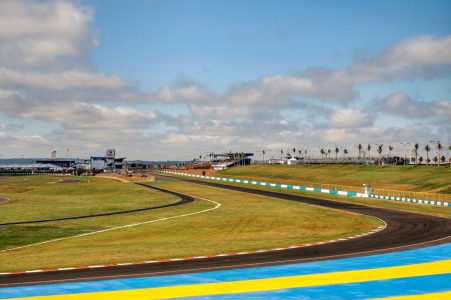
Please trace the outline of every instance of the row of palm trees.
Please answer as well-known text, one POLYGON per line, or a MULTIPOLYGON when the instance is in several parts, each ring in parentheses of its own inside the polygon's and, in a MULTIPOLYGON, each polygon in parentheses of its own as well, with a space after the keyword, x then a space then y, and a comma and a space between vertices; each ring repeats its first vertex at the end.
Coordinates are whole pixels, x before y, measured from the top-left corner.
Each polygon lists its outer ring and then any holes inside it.
MULTIPOLYGON (((444 148, 442 144, 438 141, 434 144, 437 154, 432 160, 429 157, 429 153, 434 149, 427 143, 424 148, 426 152, 426 160, 421 156, 419 155, 420 147, 418 143, 415 143, 412 147, 411 156, 414 156, 410 159, 416 164, 422 164, 424 160, 428 166, 433 161, 438 165, 447 161, 446 155, 441 155, 444 148)), ((343 154, 343 159, 347 158, 349 153, 348 149, 340 149, 337 145, 332 149, 320 148, 321 160, 329 159, 333 150, 335 153, 335 160, 339 161, 339 154, 341 150, 343 154)), ((355 145, 358 151, 358 160, 366 160, 371 161, 371 151, 373 147, 370 143, 365 147, 361 144, 355 145), (366 158, 366 150, 368 154, 368 158, 366 158)), ((384 145, 382 144, 375 144, 378 155, 378 162, 382 164, 384 145)), ((393 158, 392 153, 395 148, 391 145, 387 145, 388 153, 388 157, 389 161, 393 158)), ((293 148, 291 154, 290 150, 286 151, 287 158, 296 157, 296 148, 293 148)), ((307 157, 308 149, 298 150, 299 157, 307 157)), ((281 159, 283 159, 284 151, 282 148, 280 151, 281 159)), ((451 152, 451 144, 447 147, 451 152)), ((411 143, 401 143, 405 146, 411 143)), ((404 164, 407 160, 404 154, 404 164)), ((447 162, 451 162, 450 157, 447 162)), ((263 155, 265 154, 265 150, 263 150, 263 155)))

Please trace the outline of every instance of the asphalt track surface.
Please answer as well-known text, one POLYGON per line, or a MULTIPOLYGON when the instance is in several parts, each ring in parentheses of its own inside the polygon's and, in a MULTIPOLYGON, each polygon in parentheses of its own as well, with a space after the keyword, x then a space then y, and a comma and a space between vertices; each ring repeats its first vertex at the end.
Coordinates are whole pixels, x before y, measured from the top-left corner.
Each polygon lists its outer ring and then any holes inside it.
MULTIPOLYGON (((170 191, 156 187, 147 185, 140 183, 136 183, 134 184, 142 186, 146 188, 151 188, 157 190, 161 192, 168 193, 176 196, 180 198, 180 200, 176 202, 157 206, 147 207, 136 209, 119 211, 97 214, 86 215, 66 217, 50 219, 31 220, 25 221, 14 222, 6 223, 0 223, 0 226, 17 225, 29 224, 49 222, 63 221, 70 220, 99 217, 115 215, 126 214, 164 208, 185 204, 194 201, 194 198, 176 192, 170 191)), ((0 204, 2 203, 1 200, 3 198, 0 198, 0 204)))
POLYGON ((297 262, 314 261, 344 257, 361 256, 423 247, 451 242, 451 219, 386 209, 319 199, 250 188, 183 178, 178 178, 182 181, 241 192, 271 197, 283 200, 294 201, 376 217, 386 222, 386 228, 374 234, 355 239, 336 242, 332 244, 317 245, 303 248, 298 248, 280 251, 224 257, 218 257, 193 260, 103 268, 73 270, 43 273, 12 275, 0 277, 0 287, 29 285, 119 278, 153 276, 239 268, 293 263, 297 262))

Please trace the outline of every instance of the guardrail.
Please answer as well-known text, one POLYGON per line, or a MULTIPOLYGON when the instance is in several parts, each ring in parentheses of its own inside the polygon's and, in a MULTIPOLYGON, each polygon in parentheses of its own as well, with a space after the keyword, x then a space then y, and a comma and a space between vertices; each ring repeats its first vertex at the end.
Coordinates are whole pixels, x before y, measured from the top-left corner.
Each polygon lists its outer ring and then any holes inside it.
MULTIPOLYGON (((372 198, 407 202, 434 205, 438 206, 451 207, 451 201, 444 201, 440 199, 419 199, 412 197, 389 195, 381 195, 376 193, 378 189, 375 189, 373 194, 367 194, 357 191, 347 191, 340 188, 347 188, 341 185, 326 185, 328 184, 312 187, 301 185, 295 185, 278 183, 274 183, 248 179, 242 179, 221 177, 207 176, 170 171, 160 170, 158 172, 191 177, 236 183, 252 184, 262 186, 299 190, 317 192, 332 194, 353 197, 372 198), (335 187, 334 189, 324 188, 325 186, 335 187)), ((419 195, 428 194, 434 194, 432 193, 418 193, 419 195)), ((450 195, 445 194, 448 198, 450 195)))
POLYGON ((0 176, 27 176, 42 175, 61 176, 70 176, 74 174, 66 173, 61 173, 43 172, 34 172, 36 173, 28 172, 0 172, 0 176))

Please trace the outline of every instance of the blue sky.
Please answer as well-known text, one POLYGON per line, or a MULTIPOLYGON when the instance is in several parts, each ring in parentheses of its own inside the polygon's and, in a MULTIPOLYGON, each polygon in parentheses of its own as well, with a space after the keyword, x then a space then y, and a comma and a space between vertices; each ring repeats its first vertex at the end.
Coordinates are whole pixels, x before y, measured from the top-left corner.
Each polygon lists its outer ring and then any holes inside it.
POLYGON ((309 148, 339 146, 351 148, 356 143, 383 143, 398 147, 401 141, 425 143, 435 139, 450 144, 451 121, 451 1, 161 1, 137 0, 41 1, 7 1, 0 2, 0 152, 5 156, 46 156, 54 149, 63 154, 68 147, 77 157, 103 153, 105 148, 116 147, 121 154, 138 159, 184 159, 191 155, 219 151, 254 151, 265 148, 278 149, 309 148))

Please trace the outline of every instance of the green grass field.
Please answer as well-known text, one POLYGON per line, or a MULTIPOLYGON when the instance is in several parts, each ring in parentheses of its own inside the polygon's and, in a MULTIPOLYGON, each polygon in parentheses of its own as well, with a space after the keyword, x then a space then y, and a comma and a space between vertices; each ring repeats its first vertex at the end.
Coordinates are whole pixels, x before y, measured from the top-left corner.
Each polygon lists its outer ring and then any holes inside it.
MULTIPOLYGON (((222 181, 219 183, 236 186, 241 186, 254 189, 264 190, 288 194, 300 195, 308 197, 335 201, 339 202, 361 204, 374 207, 377 207, 423 214, 451 218, 451 208, 446 208, 442 206, 438 206, 404 202, 370 198, 347 197, 323 193, 296 190, 270 187, 228 182, 222 181)), ((218 182, 215 180, 206 180, 202 179, 202 181, 218 182)))
POLYGON ((159 205, 177 201, 176 197, 155 191, 131 184, 123 184, 114 180, 95 177, 85 177, 82 182, 66 183, 58 183, 65 177, 41 176, 27 176, 25 177, 14 177, 8 180, 0 181, 0 197, 5 197, 9 199, 8 203, 0 206, 0 223, 41 219, 46 219, 111 212, 159 205))
MULTIPOLYGON (((212 211, 114 230, 0 253, 0 272, 70 266, 99 264, 181 257, 261 249, 271 247, 278 247, 348 236, 367 231, 381 224, 377 219, 298 203, 175 181, 162 181, 154 184, 159 186, 222 203, 220 207, 212 211)), ((55 229, 62 228, 73 230, 73 234, 107 229, 134 223, 148 221, 194 213, 215 207, 216 204, 198 198, 195 202, 181 206, 125 215, 76 220, 30 226, 12 226, 0 229, 3 234, 9 230, 22 233, 26 236, 21 242, 36 242, 27 235, 31 227, 38 227, 35 232, 51 238, 55 229)), ((131 184, 117 183, 129 189, 131 184)))
POLYGON ((362 165, 295 165, 291 166, 285 165, 249 165, 251 166, 235 167, 219 172, 220 176, 239 178, 250 178, 268 181, 288 182, 293 184, 306 182, 354 186, 361 188, 363 184, 371 184, 376 188, 422 192, 431 192, 447 194, 451 194, 451 167, 423 166, 384 166, 362 165))
MULTIPOLYGON (((9 199, 8 203, 0 205, 0 223, 77 216, 119 211, 160 205, 178 201, 177 197, 131 184, 125 184, 110 179, 92 178, 84 178, 82 182, 66 183, 58 183, 62 178, 47 176, 31 176, 27 177, 15 177, 8 180, 0 181, 0 195, 9 199)), ((109 225, 110 220, 114 219, 122 224, 134 221, 124 215, 120 215, 116 218, 104 218, 88 219, 91 221, 78 223, 74 221, 42 223, 0 227, 0 249, 15 247, 47 240, 85 233, 105 228, 109 225)))

